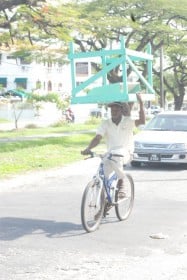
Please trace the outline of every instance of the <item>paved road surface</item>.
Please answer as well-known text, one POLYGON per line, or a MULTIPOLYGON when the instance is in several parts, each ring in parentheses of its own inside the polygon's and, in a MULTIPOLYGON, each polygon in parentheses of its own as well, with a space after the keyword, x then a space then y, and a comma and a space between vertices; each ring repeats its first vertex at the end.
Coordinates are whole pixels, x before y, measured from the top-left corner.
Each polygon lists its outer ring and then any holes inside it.
POLYGON ((102 224, 96 232, 89 234, 85 233, 80 223, 80 204, 82 193, 86 183, 90 178, 98 162, 98 158, 87 161, 82 161, 66 167, 52 170, 26 174, 6 180, 1 180, 0 185, 0 280, 60 280, 81 279, 86 280, 90 279, 141 280, 187 280, 187 274, 187 181, 187 171, 180 169, 155 169, 143 168, 130 170, 136 184, 136 199, 132 214, 127 222, 118 222, 113 211, 107 220, 103 220, 102 224), (154 239, 149 236, 154 234, 158 237, 163 237, 163 239, 154 239))

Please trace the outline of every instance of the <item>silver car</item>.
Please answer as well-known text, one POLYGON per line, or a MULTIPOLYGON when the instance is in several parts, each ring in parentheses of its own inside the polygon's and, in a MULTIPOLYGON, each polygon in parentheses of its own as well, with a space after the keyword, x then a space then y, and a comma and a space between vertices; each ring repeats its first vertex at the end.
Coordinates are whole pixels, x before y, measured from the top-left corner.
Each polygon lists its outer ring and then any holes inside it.
POLYGON ((148 122, 142 131, 135 135, 134 140, 134 150, 133 157, 131 163, 132 166, 139 166, 143 163, 168 163, 183 164, 187 164, 187 111, 174 111, 170 112, 163 112, 158 114, 152 119, 148 122))

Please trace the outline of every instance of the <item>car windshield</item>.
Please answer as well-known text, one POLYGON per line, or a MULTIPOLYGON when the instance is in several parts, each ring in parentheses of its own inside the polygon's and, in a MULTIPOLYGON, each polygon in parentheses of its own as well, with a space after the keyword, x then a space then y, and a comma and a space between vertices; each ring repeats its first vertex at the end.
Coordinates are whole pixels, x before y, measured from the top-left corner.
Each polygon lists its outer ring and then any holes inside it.
POLYGON ((156 115, 152 120, 148 122, 144 129, 146 130, 150 130, 167 131, 187 131, 187 115, 156 115))

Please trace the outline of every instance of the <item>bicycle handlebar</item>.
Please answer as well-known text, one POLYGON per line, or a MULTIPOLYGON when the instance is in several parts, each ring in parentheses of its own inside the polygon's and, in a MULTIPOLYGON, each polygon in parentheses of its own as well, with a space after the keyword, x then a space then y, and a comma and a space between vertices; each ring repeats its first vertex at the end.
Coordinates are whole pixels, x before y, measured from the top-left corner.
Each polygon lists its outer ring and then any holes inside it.
POLYGON ((102 156, 98 154, 99 155, 95 155, 97 154, 91 151, 90 151, 86 154, 90 156, 84 159, 87 159, 92 158, 98 156, 102 156))
POLYGON ((111 153, 109 152, 104 154, 100 154, 93 152, 90 150, 89 153, 86 154, 91 156, 87 158, 84 159, 87 159, 97 157, 103 158, 104 156, 108 155, 108 159, 112 159, 112 157, 124 157, 124 155, 120 154, 111 153))

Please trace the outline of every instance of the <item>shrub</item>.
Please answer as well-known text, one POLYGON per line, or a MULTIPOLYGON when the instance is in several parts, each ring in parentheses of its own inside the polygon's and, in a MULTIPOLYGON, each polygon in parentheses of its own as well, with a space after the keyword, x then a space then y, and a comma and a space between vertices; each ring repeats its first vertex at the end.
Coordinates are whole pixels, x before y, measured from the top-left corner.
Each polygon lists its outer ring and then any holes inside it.
POLYGON ((85 123, 85 124, 90 125, 99 125, 100 124, 102 119, 101 118, 93 117, 89 117, 89 118, 85 123))

